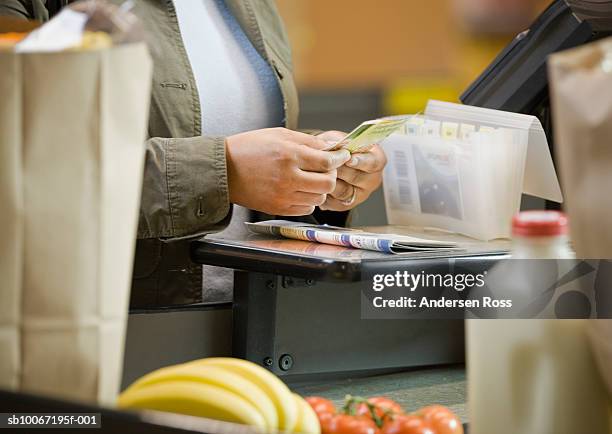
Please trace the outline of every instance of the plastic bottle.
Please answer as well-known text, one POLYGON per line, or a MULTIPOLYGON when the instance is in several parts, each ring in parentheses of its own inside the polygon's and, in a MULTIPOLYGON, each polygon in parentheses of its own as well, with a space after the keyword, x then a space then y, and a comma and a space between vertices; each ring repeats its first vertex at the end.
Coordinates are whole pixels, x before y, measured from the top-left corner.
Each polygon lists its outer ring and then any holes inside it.
POLYGON ((512 258, 517 259, 571 259, 575 257, 569 246, 568 237, 568 224, 566 216, 562 213, 557 211, 527 211, 519 213, 513 218, 512 227, 513 242, 512 251, 512 258))
MULTIPOLYGON (((587 320, 503 319, 473 319, 466 321, 469 421, 471 434, 545 434, 612 433, 612 419, 606 390, 591 353, 586 333, 587 320)), ((529 211, 518 214, 513 220, 513 258, 525 260, 534 259, 566 259, 574 256, 568 246, 567 219, 562 213, 551 211, 529 211)), ((522 275, 517 280, 521 262, 517 261, 515 269, 506 268, 509 281, 530 279, 522 275)))

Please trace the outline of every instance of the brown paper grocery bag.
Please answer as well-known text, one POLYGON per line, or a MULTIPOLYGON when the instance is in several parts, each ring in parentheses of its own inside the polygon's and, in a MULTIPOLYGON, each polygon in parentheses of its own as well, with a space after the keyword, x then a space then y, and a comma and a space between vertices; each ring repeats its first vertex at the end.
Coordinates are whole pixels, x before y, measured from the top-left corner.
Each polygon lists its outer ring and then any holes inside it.
POLYGON ((124 340, 144 156, 151 73, 151 60, 144 44, 138 42, 104 50, 17 54, 5 51, 0 56, 0 222, 0 387, 106 404, 114 402, 120 384, 124 340))
MULTIPOLYGON (((566 210, 569 214, 572 243, 578 258, 612 258, 612 232, 607 228, 612 219, 612 37, 600 41, 552 55, 548 64, 555 142, 566 203, 566 210)), ((612 320, 593 320, 588 323, 589 342, 603 382, 607 387, 612 400, 612 320)), ((599 301, 601 309, 609 309, 607 297, 599 301)), ((606 266, 603 260, 600 267, 606 266)), ((604 287, 603 291, 612 290, 604 287)))
POLYGON ((607 228, 612 219, 612 37, 600 41, 552 55, 548 60, 555 145, 569 218, 572 243, 578 258, 612 258, 612 231, 607 228))
POLYGON ((609 392, 609 396, 612 398, 612 320, 590 320, 588 326, 588 335, 590 344, 593 351, 594 357, 603 380, 609 392))

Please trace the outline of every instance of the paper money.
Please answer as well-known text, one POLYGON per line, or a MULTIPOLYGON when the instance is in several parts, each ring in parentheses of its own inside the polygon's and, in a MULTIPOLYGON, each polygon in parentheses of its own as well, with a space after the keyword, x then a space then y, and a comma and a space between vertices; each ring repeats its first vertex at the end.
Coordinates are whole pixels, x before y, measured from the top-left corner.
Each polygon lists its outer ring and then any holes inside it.
POLYGON ((393 133, 401 129, 410 118, 410 116, 397 116, 365 121, 349 133, 341 140, 331 146, 328 150, 332 150, 345 149, 352 153, 366 152, 374 145, 380 142, 393 133))

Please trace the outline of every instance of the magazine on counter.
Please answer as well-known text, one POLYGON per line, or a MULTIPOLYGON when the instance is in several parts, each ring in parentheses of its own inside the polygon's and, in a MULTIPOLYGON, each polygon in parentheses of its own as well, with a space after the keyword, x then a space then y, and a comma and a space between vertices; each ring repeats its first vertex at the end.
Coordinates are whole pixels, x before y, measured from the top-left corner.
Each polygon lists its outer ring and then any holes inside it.
POLYGON ((395 234, 379 234, 355 229, 282 220, 269 220, 256 223, 245 223, 253 233, 281 236, 288 238, 363 249, 395 254, 399 254, 420 251, 425 252, 429 251, 444 252, 458 252, 463 250, 456 242, 435 240, 395 234))

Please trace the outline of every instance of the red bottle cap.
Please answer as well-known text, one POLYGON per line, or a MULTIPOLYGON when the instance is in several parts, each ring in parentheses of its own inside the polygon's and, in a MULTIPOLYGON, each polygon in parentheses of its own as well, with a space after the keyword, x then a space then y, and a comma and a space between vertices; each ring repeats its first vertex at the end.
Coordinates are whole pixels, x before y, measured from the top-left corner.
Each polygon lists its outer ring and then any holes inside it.
POLYGON ((515 215, 512 222, 512 234, 515 236, 533 237, 544 236, 551 236, 566 235, 568 232, 568 220, 564 213, 558 211, 538 210, 520 212, 515 215))

